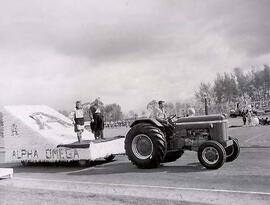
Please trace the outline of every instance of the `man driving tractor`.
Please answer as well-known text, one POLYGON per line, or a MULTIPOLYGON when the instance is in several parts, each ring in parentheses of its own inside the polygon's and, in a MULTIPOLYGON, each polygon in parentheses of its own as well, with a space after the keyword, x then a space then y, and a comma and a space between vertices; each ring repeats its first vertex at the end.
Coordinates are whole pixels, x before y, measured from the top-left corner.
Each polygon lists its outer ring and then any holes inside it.
POLYGON ((154 110, 153 109, 150 115, 150 118, 154 118, 158 120, 159 121, 164 122, 166 121, 168 116, 167 115, 167 111, 165 109, 165 101, 160 100, 158 103, 158 108, 154 110))
POLYGON ((156 119, 158 121, 163 124, 164 127, 166 127, 166 132, 168 136, 172 136, 174 128, 171 122, 173 122, 169 118, 168 114, 165 108, 165 101, 161 100, 159 101, 158 102, 158 108, 157 108, 153 110, 152 111, 149 117, 152 118, 156 119))

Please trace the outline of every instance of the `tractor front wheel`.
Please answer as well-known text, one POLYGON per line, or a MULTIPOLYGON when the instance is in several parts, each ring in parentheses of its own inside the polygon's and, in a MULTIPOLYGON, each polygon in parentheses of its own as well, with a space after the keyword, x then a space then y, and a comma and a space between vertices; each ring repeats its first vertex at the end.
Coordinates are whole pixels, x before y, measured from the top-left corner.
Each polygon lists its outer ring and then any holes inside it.
POLYGON ((157 127, 151 124, 147 123, 140 123, 131 128, 126 137, 125 142, 125 147, 126 153, 130 161, 134 164, 139 168, 155 168, 159 166, 163 159, 166 152, 166 140, 164 135, 162 131, 157 127))
POLYGON ((231 162, 233 161, 239 156, 240 152, 240 147, 237 139, 233 138, 231 138, 233 141, 233 145, 230 146, 226 148, 226 162, 231 162))
POLYGON ((226 153, 224 148, 219 142, 213 141, 208 141, 200 145, 198 152, 198 158, 201 164, 208 169, 217 169, 221 167, 224 163, 226 159, 226 153))

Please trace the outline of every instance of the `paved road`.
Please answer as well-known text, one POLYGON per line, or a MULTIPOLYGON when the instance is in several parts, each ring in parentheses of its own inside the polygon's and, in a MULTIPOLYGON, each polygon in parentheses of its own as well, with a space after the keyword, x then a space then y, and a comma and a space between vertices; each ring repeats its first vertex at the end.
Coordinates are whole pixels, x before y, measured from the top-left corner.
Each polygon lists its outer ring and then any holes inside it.
POLYGON ((117 156, 115 161, 108 163, 102 161, 98 161, 86 168, 79 168, 74 165, 68 164, 61 165, 53 164, 39 164, 34 166, 24 167, 18 164, 12 164, 15 173, 13 180, 0 180, 0 204, 37 204, 38 201, 41 204, 152 204, 266 204, 270 204, 270 140, 268 134, 270 130, 270 127, 259 127, 235 128, 229 129, 229 134, 238 137, 242 146, 241 153, 238 159, 231 163, 226 163, 223 167, 218 170, 205 170, 198 162, 196 153, 190 152, 186 152, 182 158, 176 162, 165 164, 158 169, 144 170, 138 169, 129 162, 125 156, 117 156))

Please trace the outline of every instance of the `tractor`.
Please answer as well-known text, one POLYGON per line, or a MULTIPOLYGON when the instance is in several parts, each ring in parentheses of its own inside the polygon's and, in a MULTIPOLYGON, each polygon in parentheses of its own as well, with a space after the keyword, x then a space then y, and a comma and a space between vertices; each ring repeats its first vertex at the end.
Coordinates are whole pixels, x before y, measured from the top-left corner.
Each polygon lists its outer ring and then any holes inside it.
POLYGON ((158 167, 162 163, 173 162, 180 158, 186 150, 196 151, 198 159, 202 165, 208 169, 218 169, 226 162, 231 162, 239 156, 240 151, 240 147, 237 139, 229 137, 227 134, 227 126, 228 120, 222 115, 213 115, 197 116, 178 118, 174 115, 163 121, 150 118, 136 120, 131 124, 130 129, 125 138, 125 150, 129 160, 139 168, 149 169, 158 167))

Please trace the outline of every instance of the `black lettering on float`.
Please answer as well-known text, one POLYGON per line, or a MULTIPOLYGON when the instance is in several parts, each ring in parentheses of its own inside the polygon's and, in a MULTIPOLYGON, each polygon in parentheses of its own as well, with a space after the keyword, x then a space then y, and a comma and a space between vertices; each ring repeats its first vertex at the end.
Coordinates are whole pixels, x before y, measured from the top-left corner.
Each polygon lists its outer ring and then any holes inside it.
POLYGON ((57 149, 53 149, 52 152, 52 158, 54 159, 58 159, 60 157, 58 156, 59 154, 57 149))
POLYGON ((51 157, 52 153, 51 155, 51 149, 46 149, 46 159, 51 159, 52 155, 51 157))
POLYGON ((67 159, 71 159, 72 157, 72 153, 71 155, 70 149, 66 149, 65 152, 66 150, 66 157, 67 159))
POLYGON ((30 158, 32 158, 32 154, 33 154, 32 150, 28 150, 27 152, 27 156, 28 160, 30 158))
POLYGON ((36 149, 34 152, 34 158, 38 158, 38 153, 36 149))
POLYGON ((59 157, 60 159, 64 159, 66 157, 63 156, 64 154, 63 150, 64 151, 63 149, 59 149, 59 157))
POLYGON ((18 154, 22 154, 17 150, 16 149, 17 155, 17 159, 21 159, 21 155, 18 154))
POLYGON ((79 154, 77 150, 78 149, 74 149, 74 160, 75 158, 79 159, 80 157, 79 158, 79 154))
POLYGON ((22 149, 21 152, 21 158, 24 158, 25 157, 27 153, 25 149, 22 149))
POLYGON ((61 149, 58 150, 59 154, 59 159, 63 158, 62 157, 61 149))

